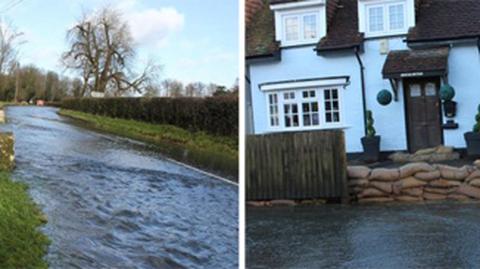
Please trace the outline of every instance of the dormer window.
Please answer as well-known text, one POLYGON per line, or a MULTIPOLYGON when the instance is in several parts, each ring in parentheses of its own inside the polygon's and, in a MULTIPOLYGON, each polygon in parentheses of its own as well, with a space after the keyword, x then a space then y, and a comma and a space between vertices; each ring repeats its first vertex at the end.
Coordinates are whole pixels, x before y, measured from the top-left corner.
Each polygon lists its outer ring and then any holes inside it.
POLYGON ((406 34, 408 31, 408 27, 414 25, 414 16, 408 12, 413 12, 413 10, 409 11, 409 7, 413 2, 409 0, 385 1, 387 0, 368 1, 364 0, 360 1, 359 10, 360 8, 359 20, 361 24, 361 31, 364 32, 366 37, 376 37, 396 35, 406 34))
POLYGON ((275 12, 275 30, 276 40, 279 41, 282 47, 302 45, 315 45, 326 33, 326 15, 325 0, 306 0, 302 1, 289 2, 282 4, 274 4, 269 7, 275 12))
POLYGON ((370 33, 375 32, 383 32, 384 30, 384 13, 383 6, 374 6, 368 8, 368 28, 370 33))
POLYGON ((284 22, 285 40, 290 42, 295 41, 299 39, 299 28, 298 17, 290 17, 292 16, 284 18, 284 22))
POLYGON ((305 14, 284 15, 283 18, 284 44, 287 45, 292 45, 318 42, 318 29, 319 23, 317 14, 313 13, 303 13, 305 14))

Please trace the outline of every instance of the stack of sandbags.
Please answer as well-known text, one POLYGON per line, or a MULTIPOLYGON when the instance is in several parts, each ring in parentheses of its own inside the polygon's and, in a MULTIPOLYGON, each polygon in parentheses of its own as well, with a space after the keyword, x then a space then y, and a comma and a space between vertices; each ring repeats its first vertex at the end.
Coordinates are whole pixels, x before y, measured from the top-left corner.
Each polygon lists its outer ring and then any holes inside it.
POLYGON ((364 188, 368 186, 369 183, 368 178, 370 174, 371 171, 369 167, 363 166, 351 166, 347 167, 347 174, 349 179, 348 183, 349 193, 352 197, 356 197, 359 193, 363 191, 364 188))
POLYGON ((471 166, 455 167, 444 165, 432 165, 424 162, 410 163, 397 168, 379 168, 373 169, 363 166, 352 166, 348 168, 349 186, 351 197, 361 202, 370 202, 407 201, 440 200, 461 200, 480 199, 480 160, 475 167, 471 166))
POLYGON ((455 194, 455 197, 459 197, 463 195, 464 196, 463 200, 467 199, 466 197, 473 199, 480 199, 480 177, 479 162, 478 160, 474 163, 475 167, 471 167, 467 177, 466 178, 458 188, 455 194))
POLYGON ((469 168, 466 166, 460 168, 444 165, 435 165, 435 166, 440 174, 440 177, 429 182, 428 186, 425 189, 424 199, 429 200, 444 200, 448 199, 457 200, 464 200, 469 198, 464 195, 457 194, 458 188, 462 183, 469 175, 469 168))
POLYGON ((434 172, 435 168, 428 164, 423 162, 415 163, 407 164, 399 168, 399 178, 394 184, 394 192, 395 200, 400 201, 422 201, 424 193, 424 186, 428 184, 428 180, 429 180, 435 176, 432 172, 434 172), (416 177, 419 173, 422 177, 427 179, 423 180, 416 177))
POLYGON ((392 181, 396 178, 398 178, 398 172, 392 171, 388 169, 371 169, 365 166, 352 166, 348 168, 348 172, 350 193, 353 199, 362 202, 383 202, 394 201, 390 194, 392 193, 392 181))

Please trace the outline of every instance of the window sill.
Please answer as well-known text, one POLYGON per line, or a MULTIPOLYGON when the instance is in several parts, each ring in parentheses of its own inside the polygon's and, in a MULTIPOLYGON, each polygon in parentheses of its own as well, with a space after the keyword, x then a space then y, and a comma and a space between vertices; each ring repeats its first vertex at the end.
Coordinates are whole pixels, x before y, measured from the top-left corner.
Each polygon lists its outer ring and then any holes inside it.
POLYGON ((282 127, 269 127, 268 132, 272 133, 275 132, 284 132, 313 131, 333 130, 344 129, 348 129, 352 127, 349 125, 338 124, 340 125, 334 125, 327 127, 294 127, 290 128, 282 127))
POLYGON ((301 47, 316 46, 316 45, 318 41, 309 41, 307 42, 289 43, 285 44, 281 44, 280 47, 283 48, 292 48, 301 47))
POLYGON ((408 32, 402 31, 403 32, 385 33, 370 33, 372 34, 365 33, 365 40, 369 40, 387 38, 392 38, 405 36, 409 33, 408 32))

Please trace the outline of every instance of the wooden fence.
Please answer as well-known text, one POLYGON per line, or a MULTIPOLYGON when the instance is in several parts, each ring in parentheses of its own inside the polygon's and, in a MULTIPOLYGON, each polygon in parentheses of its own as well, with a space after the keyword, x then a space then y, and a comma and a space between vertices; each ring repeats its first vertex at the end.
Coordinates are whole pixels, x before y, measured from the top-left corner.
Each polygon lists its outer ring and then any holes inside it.
POLYGON ((347 197, 347 186, 345 142, 343 131, 312 131, 308 132, 296 132, 251 136, 247 136, 246 163, 246 195, 248 200, 297 199, 328 198, 338 198, 347 197))

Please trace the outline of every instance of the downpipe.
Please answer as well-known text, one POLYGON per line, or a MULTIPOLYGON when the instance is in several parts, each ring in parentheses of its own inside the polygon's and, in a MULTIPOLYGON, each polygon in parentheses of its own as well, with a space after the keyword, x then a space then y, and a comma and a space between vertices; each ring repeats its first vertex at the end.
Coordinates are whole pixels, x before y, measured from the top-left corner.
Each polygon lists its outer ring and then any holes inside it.
POLYGON ((354 49, 355 55, 357 59, 360 69, 361 84, 362 98, 363 117, 364 125, 364 135, 367 136, 367 120, 366 116, 367 112, 366 105, 366 97, 365 80, 364 73, 365 67, 363 63, 359 54, 360 47, 356 46, 354 49))

